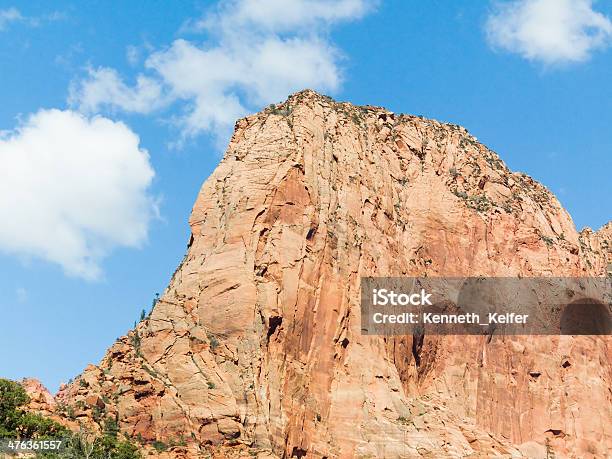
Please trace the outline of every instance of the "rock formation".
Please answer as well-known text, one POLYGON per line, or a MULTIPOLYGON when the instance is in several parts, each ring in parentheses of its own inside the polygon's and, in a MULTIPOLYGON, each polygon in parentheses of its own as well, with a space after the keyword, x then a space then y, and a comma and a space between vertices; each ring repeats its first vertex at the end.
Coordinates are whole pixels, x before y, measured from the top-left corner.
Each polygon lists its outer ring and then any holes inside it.
POLYGON ((20 383, 26 392, 29 398, 27 408, 33 411, 41 414, 50 416, 54 414, 56 410, 56 403, 54 398, 51 394, 42 384, 39 380, 31 378, 24 378, 20 383))
POLYGON ((611 260, 611 224, 596 232, 577 232, 568 213, 545 187, 524 174, 511 172, 496 154, 481 144, 462 127, 413 116, 394 114, 382 108, 341 103, 305 90, 258 114, 239 120, 224 158, 202 187, 190 217, 191 235, 187 253, 151 314, 132 331, 112 345, 99 365, 89 367, 57 396, 63 415, 98 428, 106 417, 117 417, 121 430, 149 442, 157 440, 173 446, 165 457, 198 457, 197 450, 223 457, 250 453, 262 457, 350 458, 355 457, 485 457, 499 455, 537 457, 605 457, 612 449, 610 341, 609 337, 463 337, 364 336, 360 332, 359 294, 361 276, 604 276, 611 260))

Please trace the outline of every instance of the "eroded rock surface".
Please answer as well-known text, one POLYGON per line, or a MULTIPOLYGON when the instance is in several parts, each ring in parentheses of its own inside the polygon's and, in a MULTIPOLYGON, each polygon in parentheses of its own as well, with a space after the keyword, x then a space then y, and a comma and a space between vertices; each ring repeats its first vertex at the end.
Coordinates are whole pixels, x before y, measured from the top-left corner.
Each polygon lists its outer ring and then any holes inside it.
POLYGON ((595 233, 589 230, 578 233, 569 215, 546 188, 524 174, 511 172, 499 158, 461 127, 408 115, 397 115, 378 107, 355 107, 306 90, 261 113, 239 120, 224 159, 202 187, 190 219, 192 235, 186 255, 150 316, 112 346, 98 366, 91 366, 58 396, 65 416, 98 427, 108 415, 117 419, 122 430, 143 440, 179 444, 164 455, 197 458, 197 449, 224 457, 253 454, 262 457, 467 457, 510 456, 605 457, 612 448, 610 339, 602 337, 475 337, 390 337, 363 336, 360 332, 359 289, 361 276, 572 276, 605 275, 611 259, 611 224, 595 233))
POLYGON ((49 415, 53 414, 56 410, 56 403, 54 398, 48 390, 39 380, 32 378, 25 378, 19 383, 24 389, 29 398, 27 408, 31 410, 42 414, 49 415))

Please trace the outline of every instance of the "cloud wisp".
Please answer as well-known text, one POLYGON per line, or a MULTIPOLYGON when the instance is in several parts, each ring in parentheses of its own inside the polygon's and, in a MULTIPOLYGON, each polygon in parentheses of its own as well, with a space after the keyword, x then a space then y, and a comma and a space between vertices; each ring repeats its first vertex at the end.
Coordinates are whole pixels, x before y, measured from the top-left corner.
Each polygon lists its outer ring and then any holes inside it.
POLYGON ((334 93, 342 83, 341 52, 329 39, 328 29, 337 23, 360 19, 373 8, 373 2, 366 0, 227 0, 219 3, 217 7, 198 20, 188 22, 183 29, 195 33, 205 33, 207 38, 202 42, 178 39, 165 48, 152 52, 145 61, 145 70, 137 78, 135 85, 128 86, 114 70, 106 68, 90 69, 86 78, 73 84, 69 98, 71 105, 86 113, 117 109, 129 112, 150 113, 173 103, 181 104, 182 114, 176 121, 183 140, 206 132, 216 133, 224 142, 235 120, 252 110, 283 99, 290 93, 307 87, 334 93))
POLYGON ((489 17, 486 23, 486 33, 489 44, 494 48, 518 54, 527 60, 540 62, 546 65, 554 65, 581 62, 588 60, 594 51, 609 46, 612 42, 612 21, 600 12, 594 11, 592 0, 515 0, 508 2, 498 3, 495 10, 489 17))
POLYGON ((139 146, 139 137, 123 124, 101 117, 87 118, 77 112, 54 110, 39 110, 14 130, 0 135, 0 213, 3 223, 0 227, 0 251, 26 258, 35 257, 61 265, 67 274, 88 279, 95 279, 101 276, 100 261, 115 247, 137 247, 146 241, 149 223, 156 213, 156 204, 148 190, 154 175, 147 152, 139 146))
POLYGON ((16 22, 22 21, 24 18, 16 8, 12 7, 10 8, 0 10, 0 31, 5 30, 9 24, 16 22))
POLYGON ((4 9, 0 9, 0 32, 6 30, 10 24, 17 23, 22 23, 32 27, 37 27, 44 23, 65 19, 65 14, 58 12, 53 12, 42 16, 36 17, 24 16, 16 7, 12 7, 4 9))

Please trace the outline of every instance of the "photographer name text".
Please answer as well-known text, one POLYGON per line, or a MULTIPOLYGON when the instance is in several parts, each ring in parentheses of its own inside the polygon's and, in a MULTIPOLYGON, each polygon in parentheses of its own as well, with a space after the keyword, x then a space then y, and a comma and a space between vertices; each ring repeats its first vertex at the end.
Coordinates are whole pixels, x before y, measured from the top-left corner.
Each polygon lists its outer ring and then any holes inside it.
MULTIPOLYGON (((501 313, 497 312, 490 312, 481 318, 481 314, 473 312, 404 312, 397 314, 389 314, 377 312, 372 315, 372 323, 379 324, 474 324, 484 326, 496 324, 526 324, 529 316, 528 314, 519 314, 512 312, 501 313)), ((397 293, 391 290, 383 289, 373 289, 372 305, 377 306, 433 306, 431 293, 427 293, 424 289, 417 293, 397 293)))

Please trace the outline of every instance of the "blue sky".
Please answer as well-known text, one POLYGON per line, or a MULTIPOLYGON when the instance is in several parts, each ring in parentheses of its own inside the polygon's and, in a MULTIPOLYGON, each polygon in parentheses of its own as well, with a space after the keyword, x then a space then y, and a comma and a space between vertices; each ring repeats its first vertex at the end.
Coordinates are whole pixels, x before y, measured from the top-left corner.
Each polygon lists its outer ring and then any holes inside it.
POLYGON ((155 293, 163 290, 184 253, 189 235, 187 219, 200 185, 218 164, 234 118, 282 100, 291 92, 309 87, 358 104, 382 105, 394 111, 416 114, 462 125, 500 155, 512 169, 524 171, 549 187, 571 214, 577 227, 599 227, 611 219, 612 115, 612 3, 583 0, 552 0, 423 2, 348 0, 232 0, 219 3, 191 1, 131 1, 49 2, 0 0, 0 210, 4 216, 0 228, 0 377, 36 376, 53 389, 102 357, 106 348, 133 325, 143 308, 149 308, 155 293))

